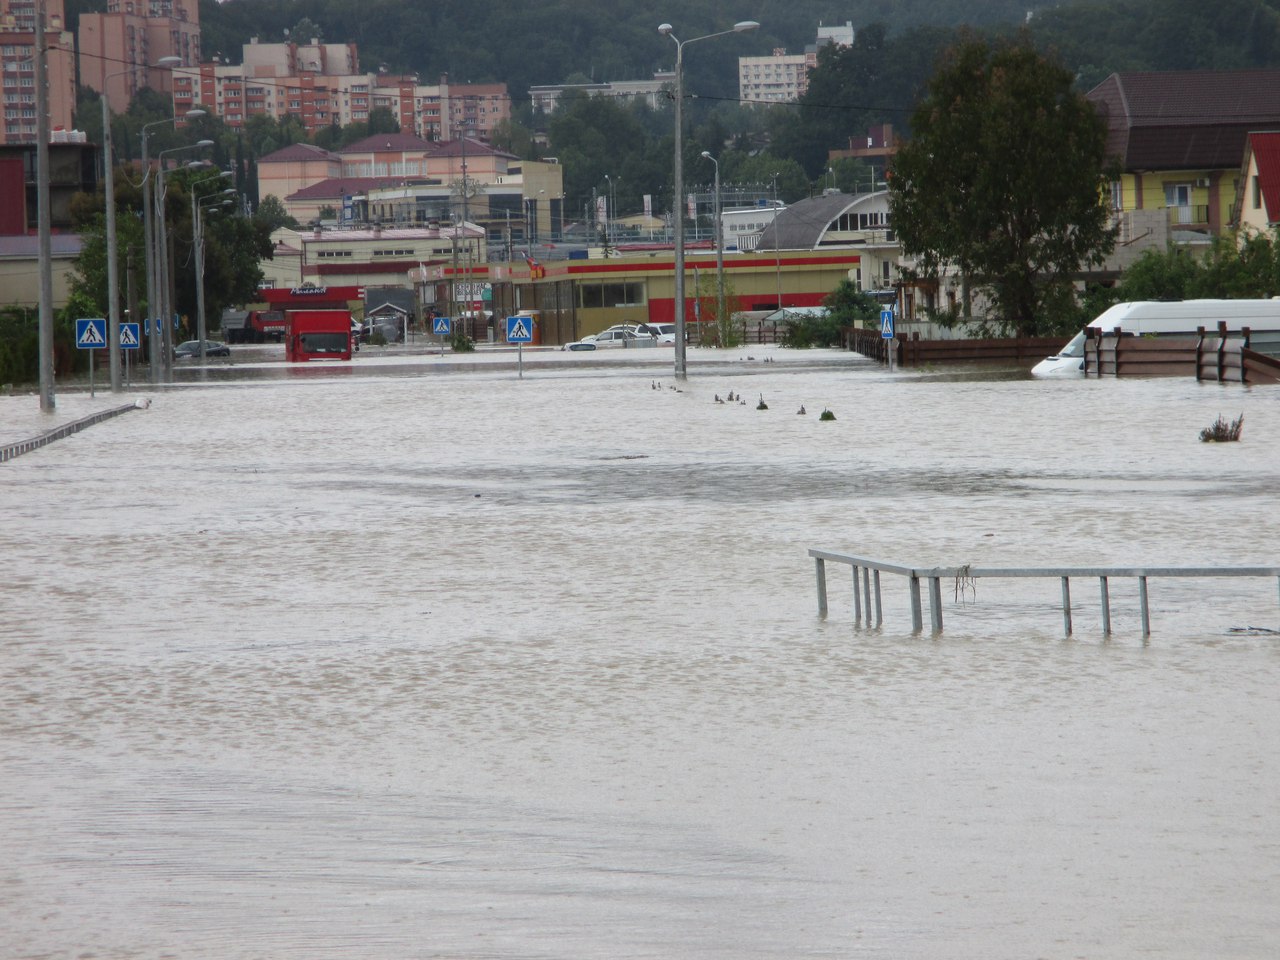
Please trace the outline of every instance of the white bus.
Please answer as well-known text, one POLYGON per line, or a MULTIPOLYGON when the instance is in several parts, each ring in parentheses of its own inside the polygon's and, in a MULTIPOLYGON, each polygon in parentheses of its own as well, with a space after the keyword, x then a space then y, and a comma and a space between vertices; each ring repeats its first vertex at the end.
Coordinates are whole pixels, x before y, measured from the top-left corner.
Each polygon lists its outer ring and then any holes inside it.
POLYGON ((1092 321, 1057 353, 1038 363, 1031 371, 1037 377, 1079 376, 1083 374, 1085 340, 1097 329, 1109 334, 1118 327, 1123 335, 1146 335, 1194 338, 1199 327, 1215 334, 1221 321, 1226 323, 1228 331, 1238 333, 1244 328, 1250 328, 1250 348, 1273 356, 1280 355, 1280 298, 1242 300, 1210 299, 1175 301, 1143 301, 1119 303, 1109 308, 1092 321))

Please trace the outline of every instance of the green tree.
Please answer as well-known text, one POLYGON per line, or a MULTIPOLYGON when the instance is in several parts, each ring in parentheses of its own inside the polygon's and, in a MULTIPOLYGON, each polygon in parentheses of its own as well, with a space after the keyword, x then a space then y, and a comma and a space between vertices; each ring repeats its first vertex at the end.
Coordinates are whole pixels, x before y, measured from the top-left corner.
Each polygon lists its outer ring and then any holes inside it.
POLYGON ((298 229, 300 225, 296 219, 288 213, 280 199, 274 195, 269 195, 261 201, 255 213, 255 219, 266 227, 268 233, 272 232, 281 227, 287 227, 291 229, 298 229))
POLYGON ((895 157, 890 174, 891 214, 905 252, 919 258, 924 276, 934 276, 949 263, 990 297, 997 326, 1025 335, 1054 332, 1075 319, 1048 311, 1066 302, 1072 274, 1085 264, 1100 264, 1115 243, 1103 197, 1105 185, 1113 175, 1105 155, 1105 124, 1092 105, 1072 89, 1072 73, 1036 52, 1023 34, 1015 40, 993 44, 969 35, 945 54, 912 118, 913 137, 895 157))

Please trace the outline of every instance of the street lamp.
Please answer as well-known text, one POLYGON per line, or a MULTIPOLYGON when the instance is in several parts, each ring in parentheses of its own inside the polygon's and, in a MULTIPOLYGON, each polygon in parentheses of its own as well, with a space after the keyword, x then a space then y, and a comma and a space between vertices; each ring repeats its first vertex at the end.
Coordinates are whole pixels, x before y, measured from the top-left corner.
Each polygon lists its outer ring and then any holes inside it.
POLYGON ((773 209, 771 222, 774 228, 775 260, 775 266, 777 301, 776 306, 777 310, 782 310, 782 298, 780 272, 780 245, 778 241, 777 225, 779 208, 777 192, 778 178, 781 172, 774 172, 772 176, 773 196, 773 209))
MULTIPOLYGON (((159 166, 155 193, 156 241, 156 268, 158 302, 162 321, 162 344, 163 366, 166 382, 172 378, 172 326, 170 320, 172 312, 170 277, 171 270, 168 261, 167 234, 167 220, 165 208, 166 193, 164 155, 212 146, 214 141, 205 139, 192 144, 162 151, 156 156, 159 166)), ((187 166, 193 169, 204 165, 204 161, 192 161, 187 166)))
POLYGON ((219 179, 230 174, 223 172, 214 177, 203 178, 190 184, 191 192, 193 236, 193 255, 195 270, 197 301, 197 334, 199 345, 199 360, 202 367, 206 359, 206 329, 204 279, 204 235, 202 211, 228 206, 232 203, 230 196, 235 194, 235 188, 227 188, 214 195, 202 199, 198 198, 195 188, 197 183, 219 179))
POLYGON ((718 160, 708 151, 702 151, 701 156, 714 164, 714 202, 713 207, 715 222, 715 234, 717 261, 717 325, 722 332, 727 330, 725 311, 726 309, 724 275, 723 246, 723 233, 721 213, 721 201, 720 170, 718 160))
POLYGON ((732 29, 681 41, 672 33, 673 27, 668 23, 659 24, 658 33, 671 38, 678 48, 675 66, 675 125, 673 187, 674 227, 675 317, 676 331, 674 376, 678 379, 687 379, 684 283, 683 156, 682 104, 683 98, 683 50, 686 45, 698 41, 756 29, 761 25, 755 21, 742 21, 735 24, 732 29))
MULTIPOLYGON (((122 391, 121 375, 119 327, 120 323, 116 219, 110 115, 107 87, 109 81, 117 77, 131 75, 139 66, 135 65, 126 70, 104 76, 100 96, 102 111, 105 193, 106 203, 107 263, 109 304, 108 313, 108 336, 111 392, 122 391)), ((181 57, 169 56, 160 59, 154 66, 167 67, 181 63, 181 57)))
MULTIPOLYGON (((177 122, 178 117, 174 117, 145 124, 141 131, 143 177, 143 214, 148 314, 151 319, 148 341, 148 353, 150 364, 150 380, 153 385, 160 384, 160 366, 158 362, 160 351, 160 338, 156 314, 157 296, 155 242, 152 223, 153 209, 148 148, 149 128, 177 122)), ((184 115, 188 118, 204 116, 206 111, 194 108, 184 115)))
POLYGON ((610 195, 610 209, 606 218, 606 237, 611 243, 614 237, 614 222, 617 216, 616 209, 616 191, 615 193, 616 179, 605 173, 605 178, 609 185, 610 195))

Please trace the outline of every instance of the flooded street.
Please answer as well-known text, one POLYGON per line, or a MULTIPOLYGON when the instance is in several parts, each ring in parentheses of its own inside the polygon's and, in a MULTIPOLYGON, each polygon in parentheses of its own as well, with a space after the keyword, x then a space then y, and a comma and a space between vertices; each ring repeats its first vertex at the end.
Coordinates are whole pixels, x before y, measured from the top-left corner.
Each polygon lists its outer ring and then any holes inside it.
MULTIPOLYGON (((1075 636, 1063 639, 1058 583, 981 581, 967 598, 945 586, 945 633, 912 634, 905 582, 886 578, 882 628, 855 627, 847 568, 828 565, 831 615, 818 618, 810 546, 923 565, 1271 565, 1280 562, 1280 391, 1177 380, 1046 382, 945 371, 890 373, 838 353, 808 364, 768 347, 737 363, 699 364, 677 391, 668 366, 612 362, 441 370, 406 362, 331 372, 226 374, 151 394, 153 403, 0 466, 0 956, 28 958, 361 958, 780 960, 784 958, 1272 960, 1279 940, 1280 638, 1280 614, 1276 580, 1152 580, 1152 637, 1142 640, 1133 583, 1112 584, 1112 637, 1101 633, 1096 581, 1074 584, 1075 636), (1242 443, 1202 444, 1200 429, 1244 413, 1242 443)), ((0 432, 32 435, 37 399, 0 396, 0 432)), ((105 409, 129 399, 100 394, 59 397, 60 409, 105 409)))

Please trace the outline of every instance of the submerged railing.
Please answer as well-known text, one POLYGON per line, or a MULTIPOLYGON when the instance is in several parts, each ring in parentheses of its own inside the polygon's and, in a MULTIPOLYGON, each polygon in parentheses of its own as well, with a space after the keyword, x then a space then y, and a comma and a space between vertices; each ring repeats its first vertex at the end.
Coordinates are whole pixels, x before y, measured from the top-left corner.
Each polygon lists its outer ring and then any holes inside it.
POLYGON ((1111 627, 1109 584, 1112 579, 1128 578, 1137 579, 1143 638, 1150 635, 1149 578, 1275 577, 1280 590, 1280 566, 1198 567, 1051 567, 981 568, 969 566, 941 567, 922 567, 886 562, 844 553, 814 548, 807 552, 815 559, 819 614, 825 616, 828 612, 826 562, 850 565, 853 574, 855 623, 864 621, 871 625, 873 605, 876 627, 882 624, 881 572, 895 574, 908 578, 913 632, 923 630, 921 580, 927 584, 932 633, 942 633, 942 580, 953 580, 959 587, 981 579, 1016 579, 1035 578, 1060 580, 1064 629, 1068 636, 1072 634, 1072 616, 1070 582, 1072 578, 1097 578, 1100 586, 1101 615, 1103 632, 1110 635, 1111 627))
POLYGON ((0 463, 37 449, 78 432, 90 426, 138 408, 139 403, 131 403, 126 405, 98 412, 49 430, 36 437, 0 445, 0 463))

